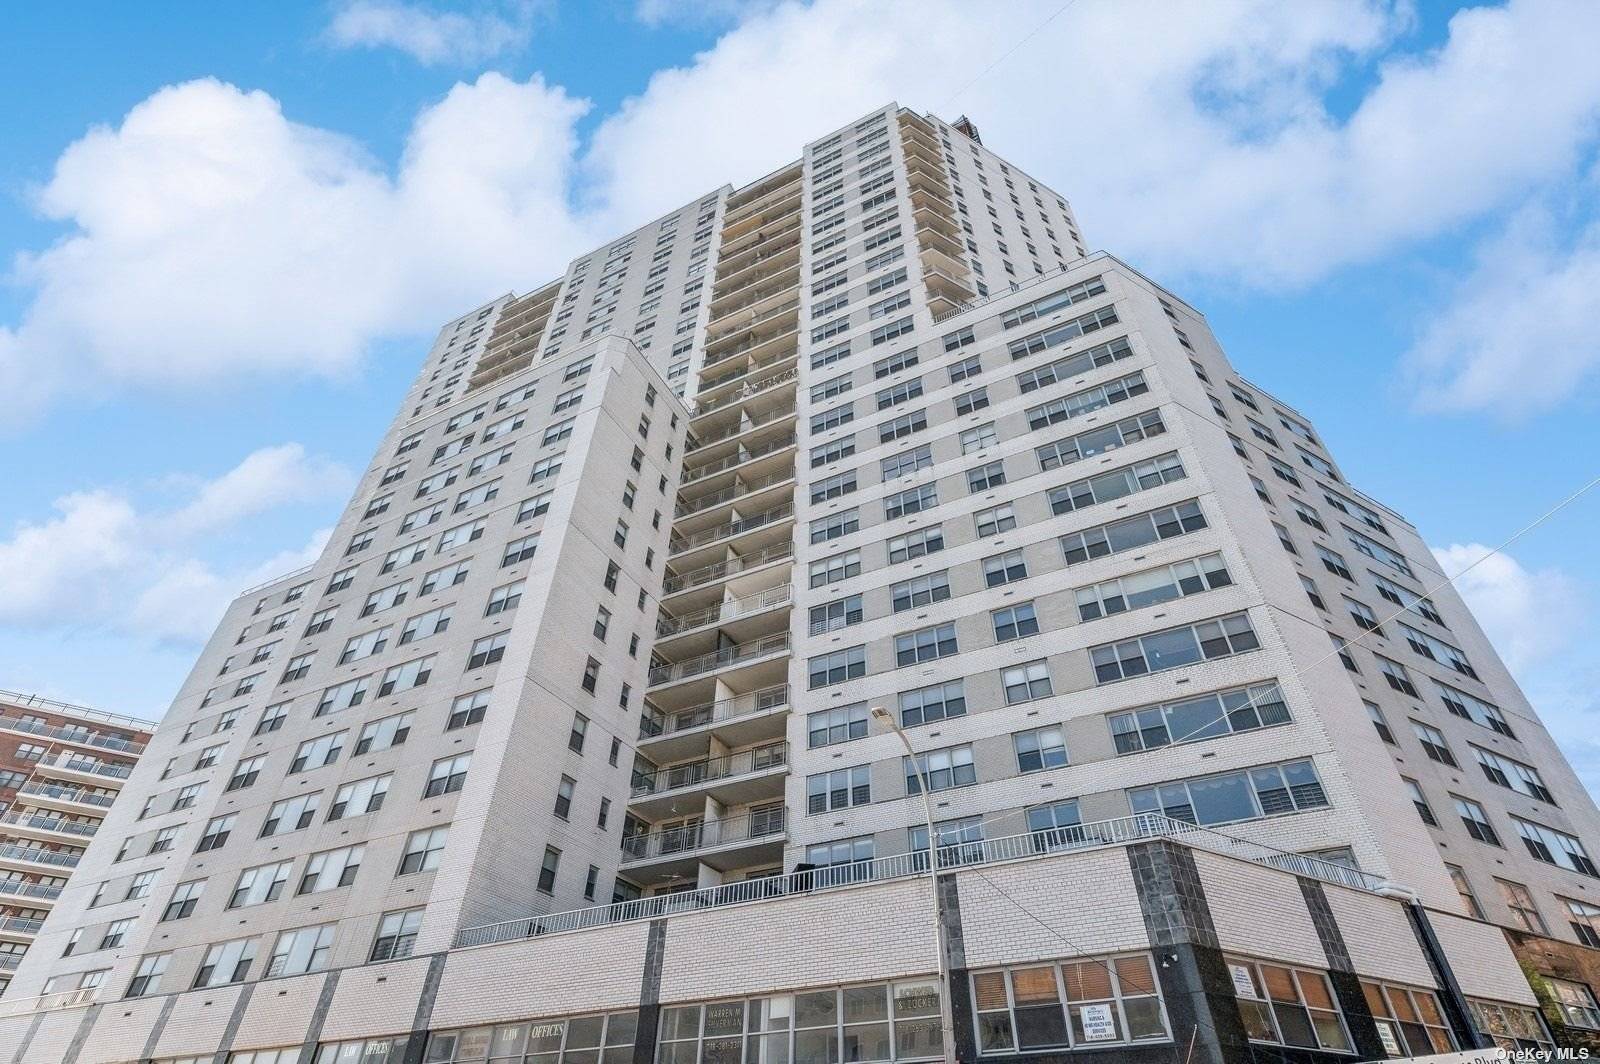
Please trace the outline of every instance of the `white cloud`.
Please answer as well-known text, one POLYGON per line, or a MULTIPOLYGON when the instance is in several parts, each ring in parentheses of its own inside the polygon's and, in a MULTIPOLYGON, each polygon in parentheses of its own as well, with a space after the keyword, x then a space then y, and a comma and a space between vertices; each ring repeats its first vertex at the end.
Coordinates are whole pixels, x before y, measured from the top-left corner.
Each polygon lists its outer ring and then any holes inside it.
POLYGON ((1505 552, 1489 557, 1491 549, 1483 544, 1473 543, 1431 548, 1432 552, 1507 664, 1519 676, 1564 651, 1584 617, 1582 598, 1572 580, 1556 568, 1530 571, 1505 552))
POLYGON ((1507 420, 1559 406, 1600 369, 1600 333, 1595 330, 1596 293, 1600 293, 1600 221, 1579 229, 1570 244, 1555 236, 1558 224, 1541 210, 1528 209, 1515 216, 1501 237, 1484 245, 1475 271, 1457 287, 1447 304, 1430 317, 1405 361, 1405 370, 1424 410, 1487 411, 1507 420))
POLYGON ((338 8, 324 35, 331 45, 346 48, 395 48, 425 65, 451 64, 464 65, 474 64, 527 47, 532 34, 532 4, 524 3, 511 4, 505 13, 485 5, 470 13, 433 11, 422 5, 391 0, 351 0, 338 8))
POLYGON ((216 479, 196 484, 188 501, 174 509, 142 508, 121 492, 99 490, 70 494, 56 500, 52 517, 19 525, 0 545, 0 625, 36 631, 80 628, 120 632, 140 639, 197 641, 206 638, 226 605, 241 589, 313 560, 327 539, 327 530, 316 533, 305 547, 252 564, 218 564, 201 557, 204 536, 238 527, 243 521, 279 507, 339 498, 349 490, 352 476, 337 466, 305 456, 298 444, 259 450, 216 479))
POLYGON ((16 408, 37 407, 65 388, 201 384, 261 375, 350 373, 374 339, 416 332, 510 288, 526 290, 559 273, 571 256, 725 182, 740 184, 791 160, 804 141, 892 98, 914 108, 972 113, 990 143, 1073 198, 1091 245, 1108 247, 1175 282, 1195 276, 1262 286, 1296 285, 1432 235, 1565 178, 1593 146, 1600 109, 1600 71, 1587 46, 1600 32, 1600 4, 1528 0, 1456 13, 1444 43, 1424 55, 1405 51, 1409 9, 1360 0, 1301 5, 1080 4, 1069 8, 958 97, 951 95, 1060 6, 1052 0, 993 9, 945 0, 823 1, 752 6, 739 24, 683 67, 659 71, 580 144, 576 126, 588 105, 543 82, 486 74, 421 111, 395 167, 379 165, 347 138, 289 121, 272 97, 207 80, 166 88, 135 107, 116 128, 95 128, 66 151, 36 202, 67 231, 56 245, 20 259, 15 277, 33 296, 20 321, 0 331, 0 385, 16 408), (1348 113, 1332 113, 1323 100, 1333 86, 1358 97, 1348 113))

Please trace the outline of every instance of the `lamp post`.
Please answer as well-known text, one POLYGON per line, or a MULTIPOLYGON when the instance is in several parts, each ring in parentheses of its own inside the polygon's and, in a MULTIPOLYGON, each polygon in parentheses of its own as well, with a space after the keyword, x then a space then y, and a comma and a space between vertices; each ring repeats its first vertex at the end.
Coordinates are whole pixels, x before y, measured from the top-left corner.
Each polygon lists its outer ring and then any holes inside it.
POLYGON ((871 715, 887 724, 900 740, 919 778, 927 833, 927 857, 934 916, 943 1057, 945 1064, 957 1063, 946 936, 942 900, 939 889, 937 848, 938 842, 925 763, 919 761, 907 735, 894 715, 880 705, 871 707, 871 715))

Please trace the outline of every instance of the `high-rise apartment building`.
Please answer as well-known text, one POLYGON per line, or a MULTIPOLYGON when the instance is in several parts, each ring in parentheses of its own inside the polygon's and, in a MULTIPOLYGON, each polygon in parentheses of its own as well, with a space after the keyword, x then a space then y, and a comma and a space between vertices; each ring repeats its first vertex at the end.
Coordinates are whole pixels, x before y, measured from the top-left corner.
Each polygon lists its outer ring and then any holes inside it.
MULTIPOLYGON (((121 789, 153 729, 154 723, 26 694, 0 690, 0 996, 4 994, 14 973, 121 789)), ((153 872, 141 884, 146 887, 154 878, 153 872)), ((84 986, 95 986, 92 976, 84 986)))
POLYGON ((28 1062, 189 1061, 803 1061, 940 1059, 946 1023, 960 1059, 1025 1059, 1115 1048, 1116 1060, 1374 1059, 1490 1044, 1544 1046, 1600 1023, 1583 978, 1548 979, 1536 998, 1499 926, 1516 926, 1581 958, 1600 941, 1600 814, 1413 527, 1350 485, 1308 417, 1234 372, 1198 311, 1112 256, 1088 253, 1066 199, 981 146, 976 129, 888 106, 806 147, 800 160, 738 190, 724 187, 576 261, 559 281, 478 308, 443 327, 320 561, 235 601, 167 717, 15 981, 34 1006, 0 1021, 28 1062), (51 993, 99 971, 93 1002, 51 993), (154 873, 146 896, 125 896, 126 881, 154 873))

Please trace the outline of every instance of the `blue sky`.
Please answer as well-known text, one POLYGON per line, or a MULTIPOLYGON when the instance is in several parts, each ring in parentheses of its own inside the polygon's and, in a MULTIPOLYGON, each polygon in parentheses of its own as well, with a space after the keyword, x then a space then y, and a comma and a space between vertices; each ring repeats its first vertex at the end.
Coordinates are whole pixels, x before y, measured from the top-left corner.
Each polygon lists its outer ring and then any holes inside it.
MULTIPOLYGON (((724 182, 739 184, 792 159, 802 143, 888 99, 947 117, 970 113, 991 146, 1071 198, 1090 244, 1128 259, 1202 309, 1242 373, 1311 413, 1357 485, 1408 515, 1456 570, 1600 472, 1595 381, 1600 274, 1600 69, 1583 45, 1600 35, 1600 7, 1556 2, 1466 6, 1347 0, 1302 4, 1015 3, 1005 9, 953 3, 515 2, 340 1, 228 8, 164 4, 159 20, 130 5, 12 7, 0 37, 1 92, 0 151, 0 390, 0 685, 150 716, 161 713, 222 606, 240 588, 308 558, 364 466, 437 322, 507 290, 526 291, 558 272, 570 256, 724 182)), ((1462 588, 1591 784, 1600 781, 1600 667, 1593 656, 1600 488, 1468 575, 1462 588)))

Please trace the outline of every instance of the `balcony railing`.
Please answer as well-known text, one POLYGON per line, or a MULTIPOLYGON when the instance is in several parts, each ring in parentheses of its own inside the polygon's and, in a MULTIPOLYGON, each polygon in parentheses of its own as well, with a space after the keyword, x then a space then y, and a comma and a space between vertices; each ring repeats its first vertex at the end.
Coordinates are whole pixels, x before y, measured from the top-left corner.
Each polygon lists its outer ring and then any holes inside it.
POLYGON ((42 927, 43 919, 15 916, 0 918, 0 931, 18 934, 34 934, 42 927))
POLYGON ((728 427, 710 432, 696 431, 687 451, 692 453, 722 441, 751 431, 766 425, 795 415, 796 411, 794 406, 775 408, 754 418, 744 417, 728 427))
POLYGON ((0 843, 0 858, 29 861, 35 863, 46 864, 59 867, 74 868, 79 862, 79 856, 41 848, 23 846, 10 843, 0 843))
POLYGON ((98 824, 75 821, 67 819, 12 811, 0 816, 0 825, 14 825, 89 837, 95 835, 98 824))
POLYGON ((794 479, 793 469, 779 471, 748 481, 739 481, 719 491, 681 503, 676 508, 675 516, 679 518, 686 517, 751 494, 759 492, 794 479))
POLYGON ((791 585, 785 584, 745 598, 723 601, 705 609, 674 617, 661 617, 657 623, 657 637, 666 637, 714 623, 727 621, 788 604, 791 600, 791 585))
POLYGON ((635 770, 631 784, 631 796, 635 798, 767 771, 787 766, 787 743, 778 742, 720 757, 701 759, 693 762, 647 770, 635 770))
MULTIPOLYGON (((466 947, 703 910, 727 905, 763 901, 927 874, 929 864, 924 850, 665 895, 463 929, 457 936, 456 947, 466 947)), ((1044 858, 1068 852, 1165 838, 1359 890, 1374 891, 1385 885, 1383 879, 1347 866, 1278 850, 1157 814, 1139 814, 1131 817, 1048 829, 973 843, 955 843, 938 847, 941 870, 1044 858)), ((675 829, 693 841, 704 826, 675 829)))
POLYGON ((36 796, 97 806, 103 808, 111 806, 115 799, 115 795, 97 793, 80 788, 30 781, 19 788, 19 794, 36 796))
POLYGON ((688 536, 680 536, 671 540, 669 551, 673 556, 704 545, 787 519, 793 515, 793 503, 786 502, 754 515, 720 524, 688 536))
MULTIPOLYGON (((792 557, 792 544, 785 542, 767 548, 761 551, 701 567, 680 575, 667 577, 663 583, 664 593, 670 595, 705 585, 762 566, 792 557)), ((687 543, 673 548, 675 552, 693 545, 687 543)), ((792 513, 792 506, 787 506, 788 511, 792 513)))
POLYGON ((0 879, 0 897, 18 897, 39 900, 53 900, 60 897, 63 888, 57 885, 25 882, 21 881, 0 879))
POLYGON ((76 1007, 93 1003, 98 995, 98 987, 85 987, 35 997, 14 999, 8 998, 0 1000, 0 1016, 13 1016, 64 1008, 76 1007))
POLYGON ((784 810, 782 806, 745 815, 688 825, 663 831, 627 837, 622 842, 623 864, 693 853, 739 843, 781 837, 785 829, 784 810))
POLYGON ((38 695, 21 693, 7 690, 0 690, 0 705, 18 709, 36 709, 89 719, 139 730, 153 730, 156 726, 155 722, 45 698, 38 695))
POLYGON ((45 768, 55 768, 87 773, 118 779, 127 779, 131 773, 132 766, 89 760, 74 756, 67 751, 42 760, 38 764, 45 768))
POLYGON ((680 662, 651 668, 649 674, 649 684, 656 685, 691 678, 748 661, 788 651, 790 643, 789 632, 785 632, 728 647, 680 662))
POLYGON ((791 329, 753 342, 728 355, 713 362, 707 362, 702 367, 702 374, 697 393, 703 394, 752 377, 758 377, 771 367, 793 360, 798 352, 797 344, 798 329, 791 329), (755 351, 773 345, 779 341, 786 341, 781 350, 766 357, 758 358, 717 377, 705 377, 705 373, 726 363, 736 362, 755 351))
POLYGON ((22 954, 8 953, 0 953, 0 971, 5 971, 14 970, 19 967, 22 958, 22 954))
POLYGON ((794 433, 787 433, 782 436, 763 444, 753 449, 741 448, 735 453, 708 464, 685 470, 679 482, 680 489, 685 486, 722 472, 795 446, 797 441, 794 433))
POLYGON ((639 736, 641 740, 670 736, 727 720, 788 707, 788 688, 785 683, 671 713, 656 712, 641 718, 639 736))
POLYGON ((714 400, 697 406, 693 416, 701 416, 727 407, 796 379, 798 375, 797 367, 791 367, 782 372, 747 383, 737 390, 718 397, 714 400))

